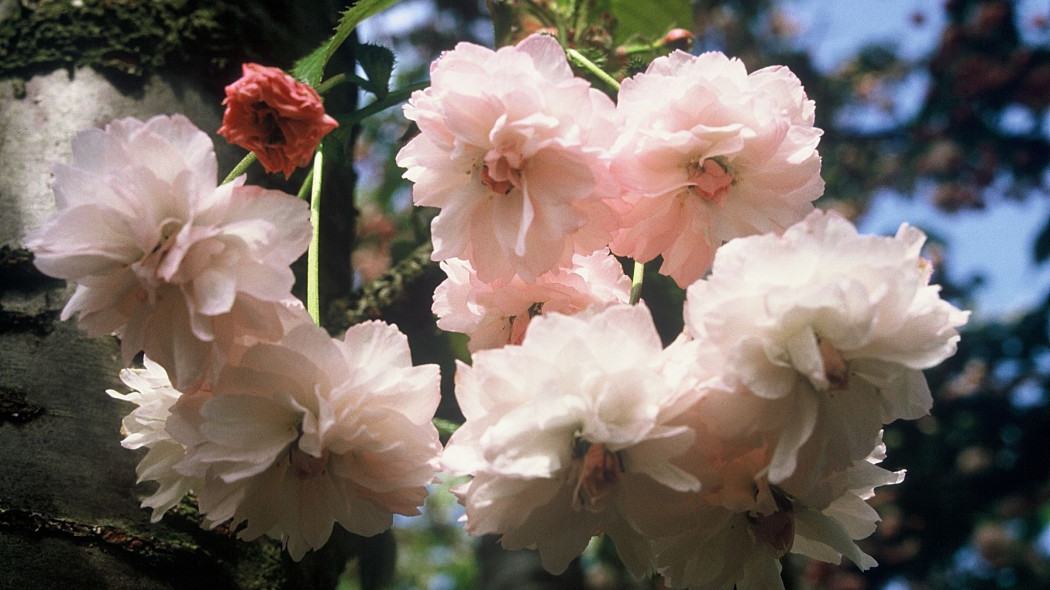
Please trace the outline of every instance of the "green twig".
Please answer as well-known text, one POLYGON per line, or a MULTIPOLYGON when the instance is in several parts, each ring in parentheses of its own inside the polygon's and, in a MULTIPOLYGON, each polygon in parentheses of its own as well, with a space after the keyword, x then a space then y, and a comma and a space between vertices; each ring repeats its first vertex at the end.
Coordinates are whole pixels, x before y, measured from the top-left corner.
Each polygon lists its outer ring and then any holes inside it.
POLYGON ((258 159, 254 152, 249 152, 231 171, 222 182, 223 185, 229 183, 242 174, 258 159))
POLYGON ((654 44, 642 44, 619 48, 618 51, 622 51, 623 54, 628 56, 654 52, 660 49, 662 45, 654 44))
POLYGON ((644 264, 635 260, 629 299, 629 303, 632 305, 636 304, 639 300, 644 279, 644 264))
POLYGON ((408 99, 413 92, 427 87, 430 82, 426 80, 392 91, 383 98, 377 99, 368 105, 348 115, 336 119, 341 126, 348 127, 356 124, 367 117, 403 102, 408 99))
MULTIPOLYGON (((326 80, 317 86, 315 90, 319 95, 323 95, 337 85, 342 83, 348 80, 347 74, 343 73, 340 73, 326 80)), ((361 80, 357 76, 351 74, 352 78, 349 80, 354 81, 361 80)))
POLYGON ((619 90, 621 84, 607 73, 575 49, 569 48, 566 52, 569 58, 615 90, 619 90))
POLYGON ((316 324, 320 325, 319 269, 319 253, 320 215, 323 156, 322 146, 319 145, 314 155, 311 187, 310 216, 313 233, 308 252, 307 289, 307 311, 316 324))
POLYGON ((297 195, 300 200, 307 200, 310 194, 310 190, 312 185, 313 173, 312 166, 298 191, 297 195))

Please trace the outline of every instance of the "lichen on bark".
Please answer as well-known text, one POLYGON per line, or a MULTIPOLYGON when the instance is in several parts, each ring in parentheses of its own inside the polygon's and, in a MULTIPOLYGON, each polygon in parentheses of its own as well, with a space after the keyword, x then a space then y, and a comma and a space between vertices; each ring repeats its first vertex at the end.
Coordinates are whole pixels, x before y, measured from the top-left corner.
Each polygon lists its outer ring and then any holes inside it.
POLYGON ((327 0, 314 3, 262 2, 255 0, 27 0, 0 2, 0 72, 0 79, 21 79, 62 68, 92 67, 104 75, 133 83, 158 73, 192 74, 218 92, 238 75, 240 62, 255 61, 286 68, 328 36, 334 23, 335 8, 341 5, 339 1, 327 0))
POLYGON ((0 63, 0 78, 19 76, 66 67, 90 66, 132 76, 147 76, 163 66, 187 67, 191 63, 219 70, 227 65, 232 32, 224 27, 224 10, 216 6, 184 0, 41 0, 35 3, 21 2, 14 6, 13 12, 0 22, 0 55, 6 56, 0 63))

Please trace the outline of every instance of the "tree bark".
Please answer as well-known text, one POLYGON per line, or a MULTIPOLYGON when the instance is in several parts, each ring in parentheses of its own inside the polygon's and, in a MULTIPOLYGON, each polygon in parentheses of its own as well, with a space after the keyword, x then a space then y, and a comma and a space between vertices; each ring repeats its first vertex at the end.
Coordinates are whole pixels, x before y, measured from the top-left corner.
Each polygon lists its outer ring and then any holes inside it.
MULTIPOLYGON (((0 217, 0 458, 0 588, 61 587, 92 588, 333 588, 356 541, 338 530, 329 546, 294 565, 274 542, 248 543, 235 540, 228 530, 202 531, 191 501, 175 508, 158 524, 149 523, 150 512, 138 505, 154 484, 135 485, 135 466, 142 454, 121 448, 120 421, 134 406, 105 395, 106 389, 127 390, 117 377, 121 366, 118 343, 114 337, 90 338, 57 317, 73 288, 37 273, 20 241, 55 211, 48 181, 52 164, 70 160, 70 138, 80 129, 101 126, 116 118, 182 113, 213 135, 221 120, 222 86, 236 78, 245 59, 286 68, 329 36, 341 5, 333 1, 297 2, 154 0, 149 2, 86 0, 0 0, 0 217)), ((229 170, 244 153, 218 140, 220 170, 229 170)))

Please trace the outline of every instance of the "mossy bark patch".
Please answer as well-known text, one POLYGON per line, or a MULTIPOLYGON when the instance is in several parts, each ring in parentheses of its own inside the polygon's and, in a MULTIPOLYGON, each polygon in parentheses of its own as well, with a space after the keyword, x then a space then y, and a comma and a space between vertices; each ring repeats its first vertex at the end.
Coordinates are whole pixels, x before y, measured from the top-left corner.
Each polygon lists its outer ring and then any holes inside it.
POLYGON ((42 0, 34 5, 22 2, 0 24, 0 55, 6 56, 0 63, 0 78, 22 76, 63 67, 91 66, 103 71, 139 77, 146 76, 165 66, 185 67, 192 63, 213 71, 226 67, 234 31, 227 24, 232 22, 230 10, 219 3, 194 2, 187 0, 42 0))
POLYGON ((91 67, 108 77, 126 78, 130 83, 160 73, 191 74, 217 92, 238 76, 240 63, 251 61, 287 68, 330 35, 342 0, 260 2, 256 0, 25 0, 9 3, 0 20, 0 79, 25 78, 63 68, 91 67))

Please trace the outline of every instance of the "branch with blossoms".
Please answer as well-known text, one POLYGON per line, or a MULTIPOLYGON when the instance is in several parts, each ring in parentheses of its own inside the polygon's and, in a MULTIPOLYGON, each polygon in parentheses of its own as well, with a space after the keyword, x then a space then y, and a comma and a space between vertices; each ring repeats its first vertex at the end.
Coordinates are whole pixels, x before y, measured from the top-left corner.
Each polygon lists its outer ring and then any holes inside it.
POLYGON ((188 492, 195 493, 205 527, 229 526, 241 539, 278 538, 295 561, 327 543, 335 525, 366 537, 388 530, 395 515, 417 515, 437 472, 465 479, 452 490, 464 507, 467 533, 498 535, 506 549, 535 549, 549 572, 563 572, 597 534, 611 538, 625 567, 637 577, 658 574, 674 588, 782 588, 780 558, 791 552, 835 563, 845 556, 862 570, 876 565, 854 542, 872 534, 879 515, 864 501, 905 475, 877 467, 887 453, 880 432, 891 421, 924 417, 933 403, 922 372, 953 354, 968 314, 941 299, 921 250, 925 235, 905 224, 894 237, 861 236, 848 220, 812 206, 823 192, 813 103, 787 67, 748 71, 740 61, 715 52, 694 55, 653 42, 638 46, 659 54, 634 76, 604 68, 576 46, 581 13, 541 12, 552 27, 495 50, 463 42, 431 64, 429 87, 388 91, 390 61, 374 50, 362 78, 344 73, 322 81, 325 64, 359 20, 390 2, 361 2, 346 13, 334 37, 295 67, 301 79, 252 63, 228 89, 222 135, 252 152, 221 185, 211 140, 182 115, 123 120, 75 136, 72 163, 55 167, 57 214, 25 239, 41 272, 78 284, 63 313, 92 335, 118 334, 130 393, 108 392, 137 406, 123 421, 124 447, 149 449, 136 474, 158 487, 143 503, 156 522, 188 492), (468 336, 471 361, 457 363, 455 397, 464 419, 443 448, 433 419, 440 397, 437 365, 413 365, 407 339, 394 325, 364 320, 333 339, 319 323, 317 253, 323 136, 391 104, 410 91, 403 115, 420 130, 396 155, 417 206, 434 208, 430 255, 447 277, 432 295, 438 327, 468 336), (660 260, 659 270, 685 292, 684 333, 663 346, 641 292, 644 265, 660 260), (325 112, 319 91, 349 76, 377 95, 375 103, 338 121, 325 112), (298 197, 245 184, 244 169, 255 162, 288 178, 298 167, 312 166, 298 197), (290 264, 310 249, 306 306, 293 297, 290 264), (608 87, 600 90, 573 71, 573 64, 608 87))

